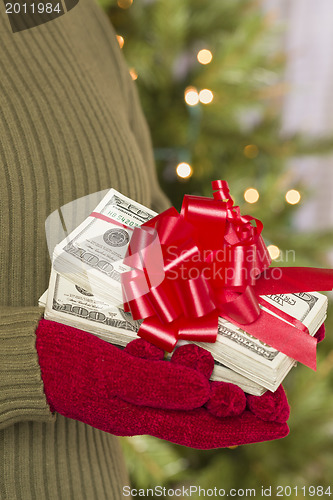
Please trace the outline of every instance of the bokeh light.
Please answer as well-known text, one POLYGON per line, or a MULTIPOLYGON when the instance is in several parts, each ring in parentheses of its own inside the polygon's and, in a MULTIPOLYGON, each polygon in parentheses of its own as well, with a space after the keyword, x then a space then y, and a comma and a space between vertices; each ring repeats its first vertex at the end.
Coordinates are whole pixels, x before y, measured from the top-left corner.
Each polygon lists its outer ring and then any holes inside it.
POLYGON ((256 145, 252 144, 248 144, 250 145, 245 146, 243 152, 244 156, 245 156, 248 158, 252 159, 258 156, 259 150, 259 149, 256 145))
POLYGON ((123 48, 124 44, 124 38, 120 35, 115 36, 117 37, 117 40, 121 49, 123 48))
POLYGON ((189 164, 185 162, 182 162, 178 164, 176 168, 176 172, 179 178, 186 179, 190 177, 192 177, 191 176, 193 172, 192 168, 189 164))
POLYGON ((280 255, 280 249, 275 245, 269 245, 267 248, 269 253, 272 260, 276 260, 280 255))
POLYGON ((198 52, 197 57, 198 62, 204 65, 209 64, 211 61, 213 56, 212 55, 211 51, 207 49, 203 49, 198 52))
POLYGON ((208 104, 211 103, 214 97, 213 93, 211 90, 207 89, 202 89, 199 93, 199 98, 200 102, 204 104, 208 104))
POLYGON ((123 9, 128 9, 133 4, 133 0, 117 0, 118 7, 122 8, 123 9))
POLYGON ((301 198, 301 196, 298 190, 293 189, 291 190, 290 190, 286 193, 285 198, 288 203, 294 205, 300 202, 301 198))
POLYGON ((258 201, 259 197, 259 192, 254 188, 249 188, 245 190, 244 194, 244 198, 246 202, 251 203, 255 203, 258 201))
POLYGON ((193 106, 198 104, 199 102, 199 95, 197 89, 193 87, 187 87, 185 90, 184 99, 185 97, 185 102, 189 105, 193 106))
POLYGON ((130 71, 129 70, 131 76, 133 80, 136 80, 138 77, 138 75, 135 69, 133 68, 131 68, 130 71))

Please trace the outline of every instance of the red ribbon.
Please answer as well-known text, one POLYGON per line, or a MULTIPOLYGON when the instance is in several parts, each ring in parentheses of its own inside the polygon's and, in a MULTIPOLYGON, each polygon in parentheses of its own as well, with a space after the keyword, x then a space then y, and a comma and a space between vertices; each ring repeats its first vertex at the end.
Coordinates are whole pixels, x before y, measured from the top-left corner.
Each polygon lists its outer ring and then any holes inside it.
POLYGON ((233 205, 227 182, 219 180, 212 183, 214 193, 212 198, 185 195, 180 214, 172 207, 134 230, 124 263, 133 269, 121 275, 125 310, 130 311, 134 319, 145 319, 137 334, 171 353, 179 338, 204 342, 215 342, 217 336, 218 316, 222 316, 260 340, 314 369, 316 365, 316 339, 310 336, 306 327, 288 315, 279 311, 279 317, 288 320, 291 325, 260 309, 259 303, 273 310, 260 296, 268 294, 326 290, 333 289, 333 270, 306 268, 269 268, 271 260, 261 235, 263 226, 260 221, 249 216, 241 216, 239 207, 233 205), (280 270, 276 280, 276 270, 280 270))

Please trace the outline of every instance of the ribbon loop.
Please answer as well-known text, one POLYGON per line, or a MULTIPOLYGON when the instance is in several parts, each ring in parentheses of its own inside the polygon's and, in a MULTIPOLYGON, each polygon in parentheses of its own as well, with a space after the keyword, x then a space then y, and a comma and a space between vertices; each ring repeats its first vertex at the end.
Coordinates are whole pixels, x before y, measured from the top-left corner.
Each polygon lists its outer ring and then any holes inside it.
POLYGON ((230 287, 241 287, 245 285, 253 285, 255 281, 256 248, 255 245, 237 245, 228 247, 226 269, 225 286, 230 287))
POLYGON ((225 204, 220 200, 215 200, 204 197, 184 195, 184 198, 181 210, 181 214, 185 220, 196 228, 196 238, 199 244, 199 246, 210 250, 218 249, 223 245, 227 213, 225 204))
POLYGON ((175 282, 175 288, 177 291, 178 299, 186 318, 198 318, 206 315, 216 309, 215 304, 212 299, 212 290, 207 281, 201 275, 194 279, 182 280, 175 282))
POLYGON ((155 288, 151 288, 149 294, 150 302, 153 307, 156 314, 162 322, 166 323, 170 323, 180 316, 181 312, 177 298, 170 281, 164 280, 161 285, 155 288))

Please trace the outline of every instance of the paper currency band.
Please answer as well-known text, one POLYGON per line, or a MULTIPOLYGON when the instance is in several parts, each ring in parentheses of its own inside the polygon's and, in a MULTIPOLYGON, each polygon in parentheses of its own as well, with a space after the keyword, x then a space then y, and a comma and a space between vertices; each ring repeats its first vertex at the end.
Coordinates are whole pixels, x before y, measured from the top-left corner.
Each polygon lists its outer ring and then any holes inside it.
POLYGON ((92 217, 108 222, 126 229, 132 231, 135 229, 133 228, 132 228, 115 220, 100 213, 96 212, 93 212, 88 216, 92 217))

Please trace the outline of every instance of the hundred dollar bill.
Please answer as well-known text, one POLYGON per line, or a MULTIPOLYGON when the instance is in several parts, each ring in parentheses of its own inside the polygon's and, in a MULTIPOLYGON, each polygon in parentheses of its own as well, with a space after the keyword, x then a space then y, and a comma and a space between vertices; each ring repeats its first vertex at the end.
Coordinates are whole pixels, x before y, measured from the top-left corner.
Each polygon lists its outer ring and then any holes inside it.
POLYGON ((56 271, 61 275, 97 296, 102 297, 108 302, 117 306, 123 304, 123 299, 120 280, 120 274, 130 269, 122 263, 134 228, 141 225, 157 215, 157 213, 130 199, 115 190, 111 189, 101 201, 90 216, 86 219, 60 243, 54 248, 53 265, 56 271))

